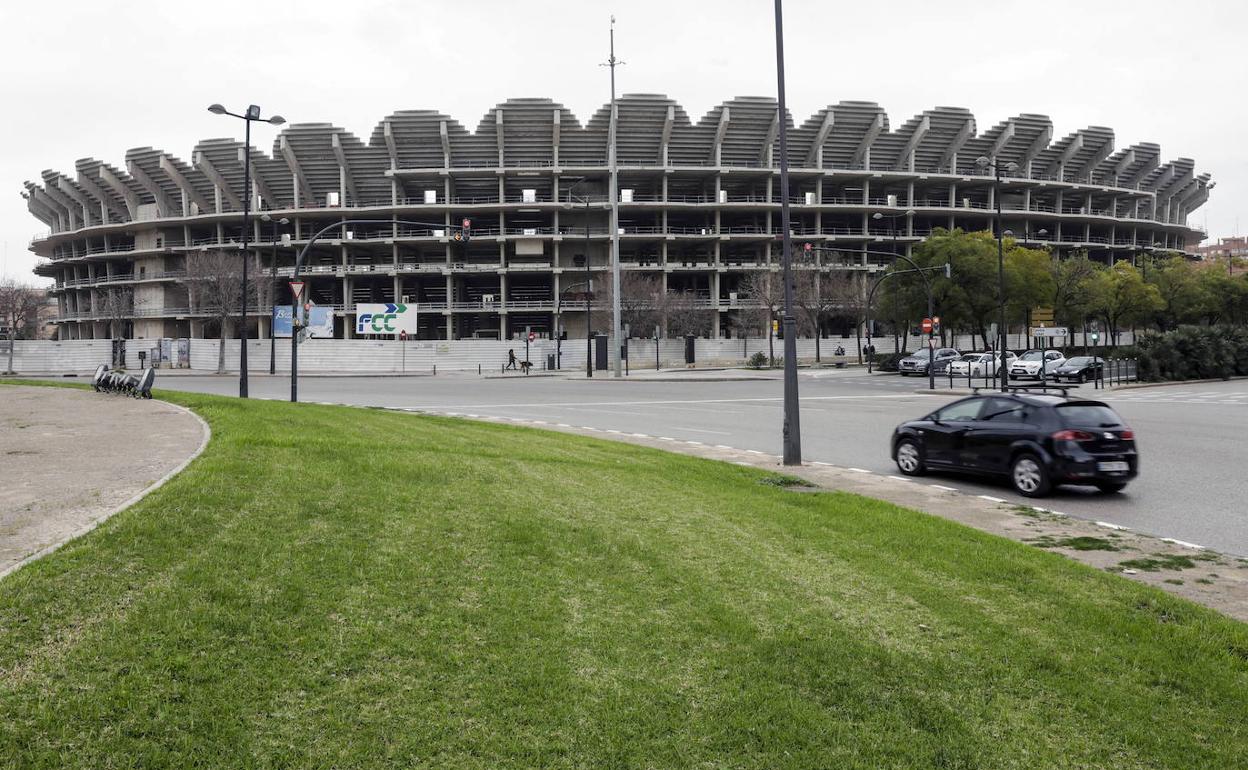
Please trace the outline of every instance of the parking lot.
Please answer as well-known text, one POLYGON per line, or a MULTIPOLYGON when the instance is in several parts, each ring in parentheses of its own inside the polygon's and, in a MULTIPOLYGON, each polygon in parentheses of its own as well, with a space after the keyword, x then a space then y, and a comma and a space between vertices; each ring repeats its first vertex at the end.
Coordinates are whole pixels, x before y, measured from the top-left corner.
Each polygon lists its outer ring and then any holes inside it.
MULTIPOLYGON (((308 377, 299 382, 303 401, 380 406, 443 414, 500 417, 543 424, 592 428, 605 434, 634 433, 779 455, 781 448, 782 385, 776 373, 741 374, 758 379, 734 380, 694 371, 618 380, 599 376, 590 381, 575 377, 520 377, 489 379, 463 375, 428 377, 308 377)), ((1198 544, 1239 555, 1248 555, 1248 527, 1244 526, 1241 477, 1246 458, 1242 437, 1248 428, 1248 380, 1110 391, 1080 390, 1111 404, 1136 432, 1141 458, 1141 475, 1123 494, 1109 495, 1079 488, 1062 488, 1040 505, 1081 517, 1198 544)), ((800 379, 803 458, 889 476, 897 472, 889 457, 889 438, 896 423, 925 414, 956 396, 919 394, 927 380, 848 369, 805 371, 800 379)), ((230 395, 237 392, 237 376, 162 377, 156 387, 230 395)), ((1006 484, 965 477, 929 476, 921 481, 1023 503, 1006 484)), ((252 375, 250 392, 256 397, 285 399, 289 395, 289 377, 252 375)))

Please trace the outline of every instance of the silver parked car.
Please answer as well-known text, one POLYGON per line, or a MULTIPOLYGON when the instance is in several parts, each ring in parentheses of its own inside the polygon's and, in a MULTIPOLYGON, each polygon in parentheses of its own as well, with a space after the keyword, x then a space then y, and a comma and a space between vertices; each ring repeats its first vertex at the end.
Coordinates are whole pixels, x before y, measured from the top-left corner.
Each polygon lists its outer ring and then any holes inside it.
MULTIPOLYGON (((924 349, 902 359, 898 363, 898 372, 903 376, 914 374, 926 374, 929 364, 929 351, 924 349)), ((959 358, 961 354, 953 348, 938 348, 931 352, 932 361, 936 364, 936 370, 940 371, 946 362, 959 358)))

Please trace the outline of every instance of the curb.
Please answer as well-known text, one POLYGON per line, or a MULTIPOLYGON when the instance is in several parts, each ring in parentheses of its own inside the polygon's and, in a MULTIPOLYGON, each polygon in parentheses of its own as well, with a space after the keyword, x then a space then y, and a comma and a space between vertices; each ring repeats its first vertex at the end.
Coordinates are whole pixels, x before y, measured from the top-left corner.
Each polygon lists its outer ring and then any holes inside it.
POLYGON ((1162 387, 1217 383, 1224 382, 1242 380, 1248 379, 1248 376, 1232 376, 1226 379, 1220 378, 1160 382, 1154 383, 1146 383, 1123 385, 1112 388, 1114 392, 1125 390, 1129 390, 1162 387))
POLYGON ((15 572, 26 565, 53 553, 64 545, 87 534, 117 514, 136 504, 182 471, 201 455, 207 446, 212 436, 211 428, 203 418, 188 408, 160 399, 155 399, 169 406, 187 413, 200 423, 202 430, 201 442, 194 452, 182 462, 156 481, 110 511, 69 535, 59 542, 49 545, 29 555, 6 568, 0 569, 0 580, 15 572))

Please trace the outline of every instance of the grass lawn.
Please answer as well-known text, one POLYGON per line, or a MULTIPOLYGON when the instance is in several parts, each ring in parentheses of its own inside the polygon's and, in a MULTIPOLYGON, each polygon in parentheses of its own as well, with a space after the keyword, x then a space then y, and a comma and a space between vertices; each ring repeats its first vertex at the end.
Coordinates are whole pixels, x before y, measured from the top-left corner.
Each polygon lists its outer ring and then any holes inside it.
POLYGON ((166 486, 89 535, 0 582, 0 767, 267 767, 1232 768, 1248 764, 1248 627, 1181 600, 1043 551, 862 497, 788 489, 757 470, 550 432, 378 411, 163 393, 206 417, 215 433, 204 455, 166 486))

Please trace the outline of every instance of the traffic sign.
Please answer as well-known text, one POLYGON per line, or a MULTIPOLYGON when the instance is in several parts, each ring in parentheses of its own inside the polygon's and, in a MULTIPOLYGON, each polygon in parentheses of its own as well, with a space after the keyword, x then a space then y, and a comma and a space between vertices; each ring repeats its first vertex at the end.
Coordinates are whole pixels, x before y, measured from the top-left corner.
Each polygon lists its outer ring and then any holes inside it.
POLYGON ((305 282, 301 281, 291 281, 289 284, 293 297, 298 298, 302 293, 305 282))
POLYGON ((1049 328, 1041 327, 1035 327, 1031 329, 1031 336, 1039 338, 1065 338, 1069 336, 1068 328, 1062 327, 1053 327, 1049 328))
POLYGON ((1053 323, 1054 319, 1054 310, 1051 308, 1033 308, 1031 315, 1031 320, 1038 324, 1053 323))
POLYGON ((408 336, 406 330, 401 330, 399 334, 399 337, 400 341, 406 341, 408 336))
POLYGON ((933 330, 933 318, 923 318, 921 325, 922 331, 925 333, 931 333, 933 330))
POLYGON ((536 340, 536 333, 531 331, 530 331, 528 335, 528 342, 532 342, 536 340))

